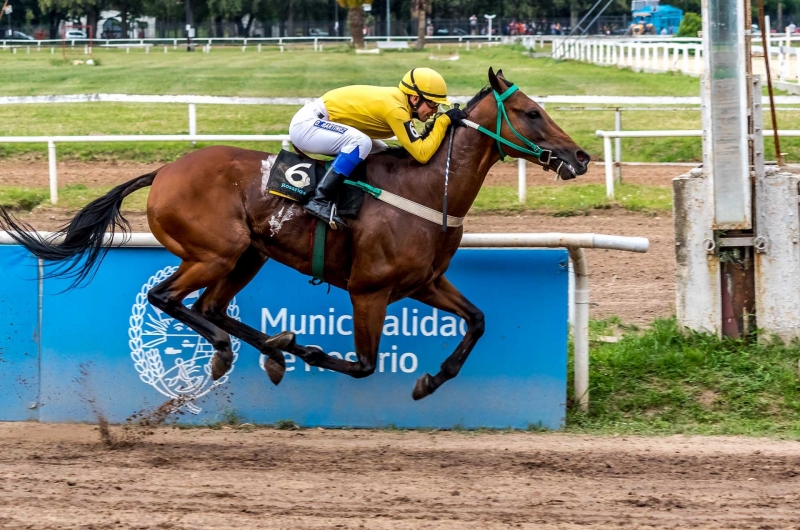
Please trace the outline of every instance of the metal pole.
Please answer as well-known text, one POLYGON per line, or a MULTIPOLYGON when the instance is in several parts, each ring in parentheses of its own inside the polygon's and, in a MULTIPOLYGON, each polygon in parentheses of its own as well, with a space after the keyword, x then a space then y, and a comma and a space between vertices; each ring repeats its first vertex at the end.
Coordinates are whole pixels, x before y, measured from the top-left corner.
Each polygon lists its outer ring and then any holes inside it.
POLYGON ((391 35, 390 24, 390 0, 386 0, 386 31, 387 41, 391 35))
POLYGON ((518 197, 519 203, 524 205, 526 202, 526 161, 522 158, 518 158, 518 197))
POLYGON ((57 179, 56 153, 56 149, 54 141, 48 139, 48 152, 49 172, 50 194, 50 200, 52 204, 56 204, 58 200, 57 179))
MULTIPOLYGON (((617 137, 615 140, 615 154, 616 178, 617 182, 621 182, 622 175, 621 166, 621 138, 617 137)), ((618 132, 622 130, 622 121, 621 114, 622 110, 618 107, 615 112, 615 130, 618 132)))
POLYGON ((613 165, 613 156, 611 138, 607 136, 603 136, 604 150, 605 178, 606 176, 606 187, 607 199, 614 201, 614 188, 613 165))
POLYGON ((575 398, 581 411, 588 411, 589 399, 589 339, 588 335, 589 313, 589 289, 587 265, 581 248, 569 248, 569 254, 574 266, 575 276, 575 289, 574 294, 575 300, 573 337, 574 343, 574 382, 575 398))
MULTIPOLYGON (((189 134, 194 137, 197 133, 196 120, 196 105, 193 103, 189 103, 189 134)), ((192 145, 196 144, 193 140, 192 145)))
POLYGON ((784 165, 784 161, 780 149, 780 144, 773 92, 770 69, 770 54, 769 50, 770 32, 769 28, 765 23, 765 17, 763 0, 758 0, 759 21, 762 29, 762 44, 764 47, 764 59, 767 83, 770 102, 770 106, 774 136, 774 142, 776 154, 776 159, 779 166, 784 165))

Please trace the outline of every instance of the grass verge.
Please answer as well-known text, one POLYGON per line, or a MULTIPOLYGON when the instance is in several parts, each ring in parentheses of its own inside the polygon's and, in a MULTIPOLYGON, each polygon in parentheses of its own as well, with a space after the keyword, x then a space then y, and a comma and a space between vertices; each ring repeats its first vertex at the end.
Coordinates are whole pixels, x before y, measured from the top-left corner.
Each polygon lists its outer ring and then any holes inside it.
POLYGON ((437 45, 430 45, 423 51, 384 51, 379 55, 357 55, 346 46, 326 47, 320 54, 307 47, 287 47, 283 54, 275 47, 262 47, 262 54, 252 45, 244 53, 239 46, 213 48, 211 53, 201 54, 169 49, 167 53, 145 53, 144 49, 125 50, 95 47, 93 53, 100 66, 73 65, 70 61, 54 60, 48 49, 19 54, 0 53, 0 71, 15 72, 0 85, 0 95, 76 94, 81 93, 188 94, 241 96, 283 96, 314 97, 334 88, 350 84, 392 85, 398 83, 403 74, 412 68, 426 66, 433 67, 445 77, 451 95, 471 96, 486 84, 488 67, 500 68, 529 95, 557 94, 654 95, 697 95, 699 91, 698 79, 677 74, 641 74, 630 70, 599 66, 571 61, 558 62, 526 57, 522 46, 503 46, 479 49, 473 44, 468 52, 464 46, 442 44, 440 51, 437 45), (459 61, 442 61, 429 58, 448 55, 458 52, 459 61))
MULTIPOLYGON (((590 412, 582 413, 571 407, 568 413, 568 430, 574 432, 634 434, 714 434, 800 437, 800 380, 797 375, 800 344, 760 343, 742 340, 722 339, 706 334, 680 332, 674 319, 656 320, 649 329, 643 331, 621 325, 617 319, 593 322, 591 329, 592 334, 610 335, 616 330, 625 334, 617 343, 597 343, 592 345, 590 372, 590 412)), ((570 403, 574 401, 571 379, 568 386, 570 403)), ((568 374, 572 374, 571 354, 568 374)))
POLYGON ((518 202, 517 188, 507 186, 487 186, 481 190, 472 208, 472 212, 514 211, 533 210, 559 217, 586 215, 593 209, 608 209, 617 206, 627 210, 648 213, 659 213, 671 211, 672 205, 672 192, 670 188, 627 184, 622 183, 615 187, 616 201, 610 201, 606 196, 605 186, 598 184, 582 184, 555 186, 528 187, 525 205, 518 202))

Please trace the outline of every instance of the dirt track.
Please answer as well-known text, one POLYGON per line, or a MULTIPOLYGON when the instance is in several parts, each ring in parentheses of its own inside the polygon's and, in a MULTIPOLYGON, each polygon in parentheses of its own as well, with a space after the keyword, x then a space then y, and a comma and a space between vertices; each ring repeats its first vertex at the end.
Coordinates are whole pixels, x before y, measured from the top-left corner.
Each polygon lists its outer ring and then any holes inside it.
MULTIPOLYGON (((668 317, 674 310, 674 241, 671 215, 655 217, 618 210, 599 210, 585 217, 558 218, 531 213, 518 215, 469 215, 465 227, 467 232, 587 232, 649 237, 652 246, 646 255, 600 250, 587 250, 591 285, 592 317, 601 318, 615 315, 630 323, 647 324, 657 317, 668 317)), ((59 164, 59 181, 61 185, 81 183, 90 186, 119 184, 153 169, 153 164, 64 162, 59 164)), ((47 186, 47 162, 1 161, 0 166, 0 184, 10 185, 47 186)), ((671 179, 688 168, 680 166, 632 166, 624 168, 625 181, 658 186, 671 186, 671 179)), ((40 230, 53 230, 63 226, 74 213, 61 209, 38 209, 24 219, 40 230)), ((517 185, 517 167, 512 164, 498 164, 487 177, 487 185, 517 185)), ((528 181, 530 185, 552 184, 552 172, 546 173, 528 164, 528 181)), ((600 183, 604 180, 603 166, 593 164, 588 174, 580 177, 578 183, 600 183)), ((141 212, 126 212, 125 216, 131 223, 134 231, 148 231, 146 218, 141 212)))
POLYGON ((107 450, 101 443, 95 426, 16 424, 0 424, 0 528, 64 529, 75 528, 183 528, 291 529, 368 528, 372 529, 501 528, 571 529, 576 528, 713 528, 792 529, 800 527, 800 459, 797 442, 736 438, 630 438, 551 434, 498 434, 307 430, 303 431, 172 430, 162 429, 130 448, 107 450))

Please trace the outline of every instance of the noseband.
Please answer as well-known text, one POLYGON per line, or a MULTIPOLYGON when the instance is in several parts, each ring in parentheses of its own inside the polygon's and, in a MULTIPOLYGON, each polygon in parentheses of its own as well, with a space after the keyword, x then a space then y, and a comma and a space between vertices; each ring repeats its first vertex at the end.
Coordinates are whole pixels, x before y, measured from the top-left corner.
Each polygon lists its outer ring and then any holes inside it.
POLYGON ((511 85, 503 94, 493 91, 498 106, 496 132, 493 132, 469 120, 463 120, 464 124, 474 129, 495 139, 502 161, 506 155, 503 149, 502 144, 512 148, 520 152, 531 155, 536 156, 541 164, 546 168, 548 167, 552 157, 552 151, 543 149, 533 142, 524 137, 514 128, 509 119, 503 102, 519 88, 515 85, 511 85), (514 134, 514 135, 522 141, 526 147, 524 147, 507 140, 500 135, 503 120, 514 134))

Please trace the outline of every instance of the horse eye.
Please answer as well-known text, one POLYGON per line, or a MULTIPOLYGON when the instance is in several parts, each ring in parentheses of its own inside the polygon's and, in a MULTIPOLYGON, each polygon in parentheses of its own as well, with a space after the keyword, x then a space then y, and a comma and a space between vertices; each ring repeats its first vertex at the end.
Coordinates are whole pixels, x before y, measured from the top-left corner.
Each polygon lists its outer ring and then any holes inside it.
POLYGON ((535 110, 531 110, 526 113, 527 117, 533 120, 539 119, 541 118, 541 114, 539 111, 535 110))

